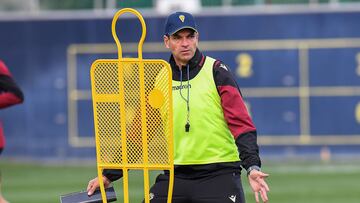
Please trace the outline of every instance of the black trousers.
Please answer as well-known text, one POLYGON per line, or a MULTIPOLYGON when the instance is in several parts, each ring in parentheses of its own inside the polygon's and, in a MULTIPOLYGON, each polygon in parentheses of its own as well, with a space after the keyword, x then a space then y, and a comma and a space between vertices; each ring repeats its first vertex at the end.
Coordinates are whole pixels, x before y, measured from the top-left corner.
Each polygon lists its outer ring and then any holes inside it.
MULTIPOLYGON (((225 174, 215 175, 211 175, 204 177, 193 179, 188 179, 180 178, 175 176, 174 182, 173 197, 172 202, 175 203, 245 203, 244 192, 241 183, 241 177, 240 173, 227 173, 225 174)), ((169 180, 169 176, 164 174, 160 174, 156 179, 155 184, 151 187, 150 192, 150 203, 167 203, 167 197, 169 180)))

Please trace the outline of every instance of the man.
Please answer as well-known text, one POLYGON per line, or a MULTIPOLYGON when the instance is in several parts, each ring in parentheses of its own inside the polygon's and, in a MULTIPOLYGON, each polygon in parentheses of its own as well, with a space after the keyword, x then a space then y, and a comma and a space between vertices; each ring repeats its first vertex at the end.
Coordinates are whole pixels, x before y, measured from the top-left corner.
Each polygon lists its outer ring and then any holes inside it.
MULTIPOLYGON (((23 102, 23 93, 12 78, 10 71, 7 68, 3 61, 0 60, 0 109, 1 109, 12 106, 13 105, 18 104, 23 102)), ((1 121, 0 124, 0 155, 5 145, 5 139, 3 131, 1 121)), ((0 177, 0 203, 7 203, 7 201, 2 197, 1 192, 1 174, 0 177)))
MULTIPOLYGON (((244 203, 245 200, 240 177, 241 167, 246 168, 250 185, 255 194, 256 202, 259 202, 259 194, 264 203, 268 201, 267 193, 269 188, 264 179, 269 175, 260 171, 261 163, 258 150, 256 129, 247 111, 239 89, 229 69, 225 64, 208 56, 204 56, 198 48, 198 42, 199 34, 193 16, 184 12, 177 12, 170 15, 167 19, 165 27, 164 40, 165 45, 172 53, 169 61, 172 69, 174 131, 174 162, 175 176, 173 198, 173 203, 224 203, 229 202, 244 203)), ((166 202, 169 179, 169 175, 166 171, 158 176, 155 183, 150 190, 151 202, 166 202)), ((120 170, 104 170, 104 177, 105 187, 123 175, 120 170)), ((89 182, 87 190, 90 196, 99 185, 97 177, 89 182)))

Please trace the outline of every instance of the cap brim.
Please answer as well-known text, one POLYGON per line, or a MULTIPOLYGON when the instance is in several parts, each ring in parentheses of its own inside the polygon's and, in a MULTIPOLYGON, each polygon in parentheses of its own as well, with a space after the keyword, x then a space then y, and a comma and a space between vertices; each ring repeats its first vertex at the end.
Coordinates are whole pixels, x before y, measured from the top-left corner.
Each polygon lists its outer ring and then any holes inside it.
POLYGON ((174 31, 168 34, 171 35, 172 35, 180 31, 181 30, 186 29, 190 29, 196 31, 194 32, 198 32, 195 28, 188 26, 183 26, 185 27, 181 27, 174 31))

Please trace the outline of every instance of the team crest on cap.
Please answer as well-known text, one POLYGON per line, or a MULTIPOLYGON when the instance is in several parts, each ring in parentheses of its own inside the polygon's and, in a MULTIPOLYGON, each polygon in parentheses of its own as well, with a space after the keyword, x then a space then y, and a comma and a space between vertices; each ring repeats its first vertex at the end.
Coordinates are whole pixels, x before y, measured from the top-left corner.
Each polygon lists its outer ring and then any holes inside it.
POLYGON ((183 23, 185 19, 185 16, 183 15, 179 15, 179 18, 183 23))

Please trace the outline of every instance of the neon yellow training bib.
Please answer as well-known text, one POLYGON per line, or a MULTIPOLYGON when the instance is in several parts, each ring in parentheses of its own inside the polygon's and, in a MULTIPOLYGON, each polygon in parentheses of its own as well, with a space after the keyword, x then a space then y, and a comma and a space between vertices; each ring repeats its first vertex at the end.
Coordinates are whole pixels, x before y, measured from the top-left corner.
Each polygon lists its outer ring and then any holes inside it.
POLYGON ((174 126, 174 165, 181 165, 206 164, 213 163, 239 161, 239 156, 235 141, 231 133, 225 120, 221 104, 221 99, 219 95, 214 81, 213 72, 213 65, 216 60, 207 56, 204 65, 196 77, 190 80, 189 87, 187 81, 182 82, 182 88, 179 81, 172 81, 174 126), (189 132, 185 132, 185 127, 187 116, 187 110, 186 101, 181 97, 180 92, 181 87, 182 95, 187 99, 187 91, 190 91, 189 101, 190 109, 190 128, 189 132))

